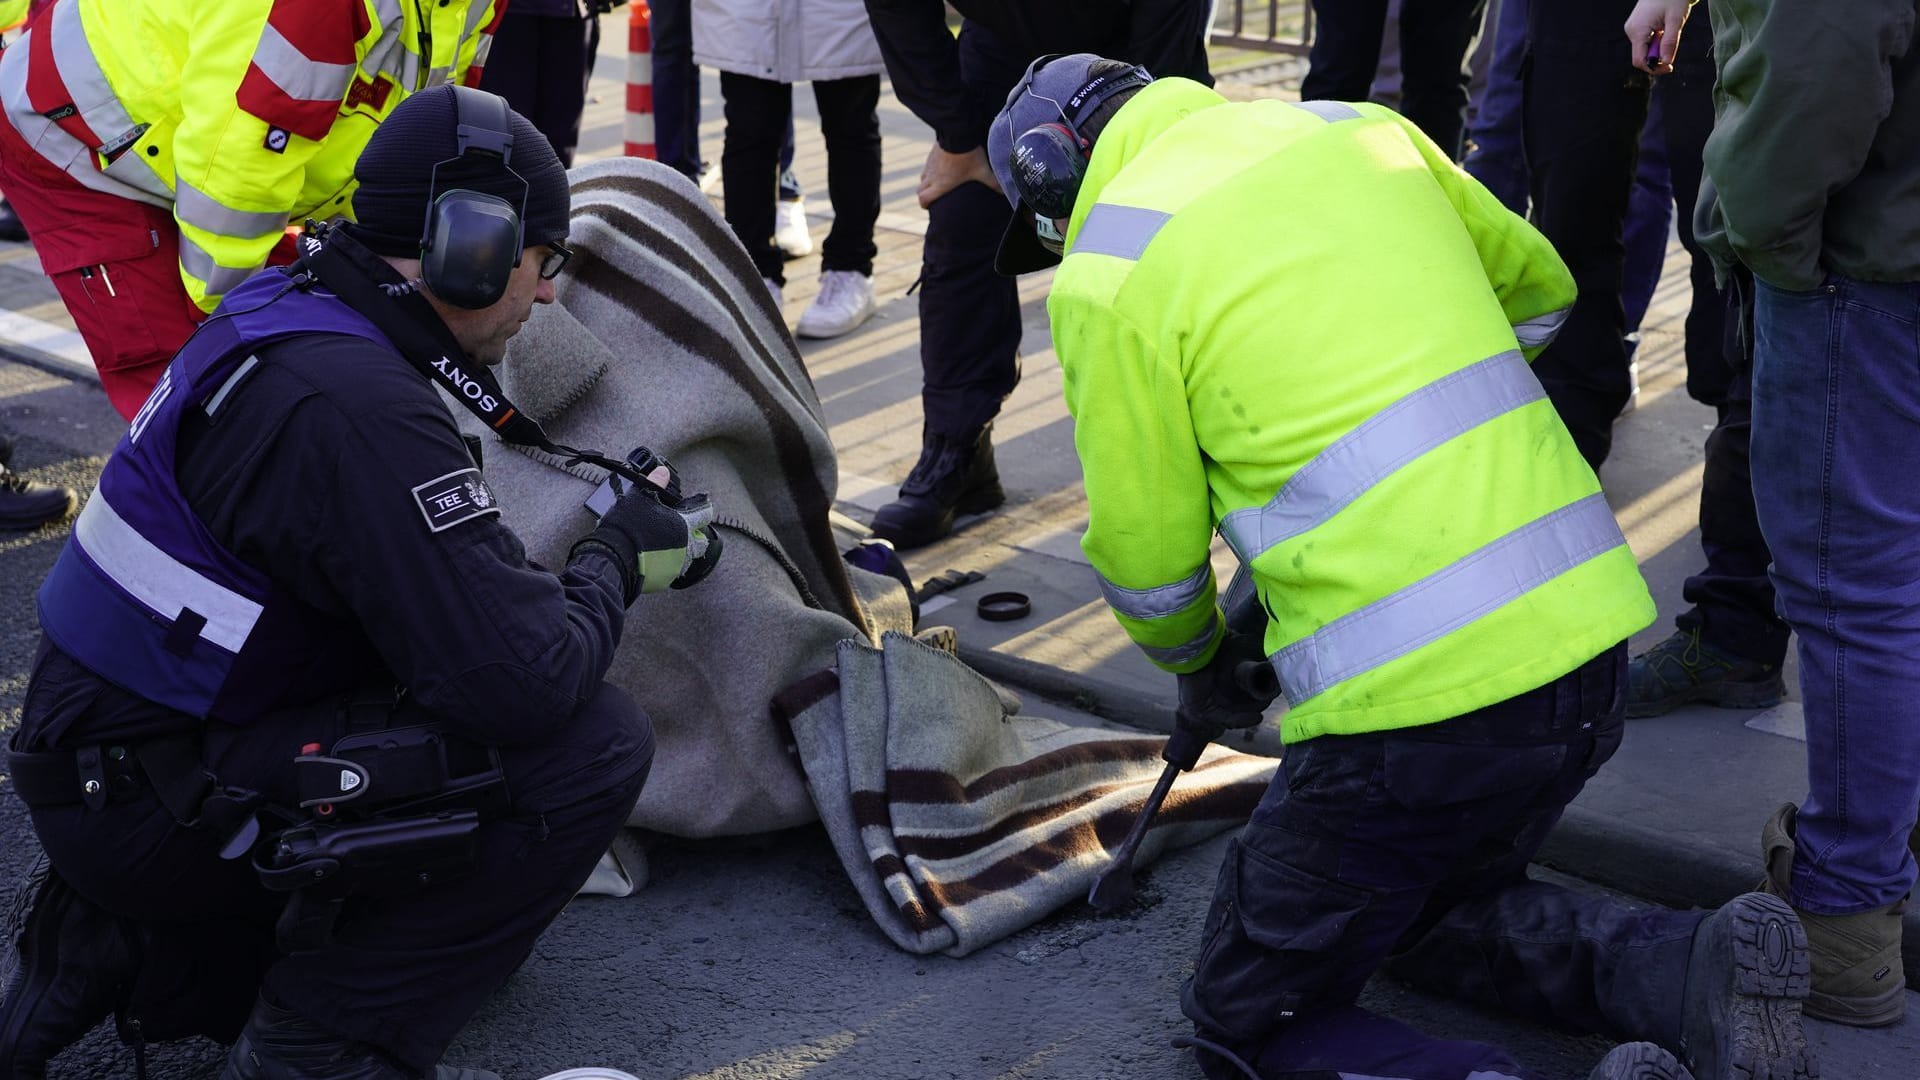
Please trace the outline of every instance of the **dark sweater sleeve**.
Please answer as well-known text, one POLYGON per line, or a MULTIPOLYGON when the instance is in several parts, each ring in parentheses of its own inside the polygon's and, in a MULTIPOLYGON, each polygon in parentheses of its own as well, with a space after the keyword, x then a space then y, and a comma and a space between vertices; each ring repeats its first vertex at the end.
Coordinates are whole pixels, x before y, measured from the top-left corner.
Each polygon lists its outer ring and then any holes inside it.
MULTIPOLYGON (((257 458, 235 476, 242 484, 225 495, 233 549, 302 600, 359 628, 384 665, 420 704, 480 736, 505 742, 541 737, 552 723, 574 711, 597 691, 617 645, 626 614, 618 571, 607 559, 585 560, 557 575, 530 564, 521 541, 504 524, 439 395, 398 357, 334 341, 288 366, 253 377, 268 385, 240 387, 218 425, 269 429, 226 443, 228 452, 252 445, 257 458), (464 496, 453 505, 433 501, 451 485, 464 496)), ((218 436, 198 452, 221 452, 218 436)))
POLYGON ((1211 8, 1209 0, 1136 0, 1131 6, 1126 58, 1144 67, 1155 77, 1179 76, 1212 86, 1205 45, 1206 22, 1211 8))
POLYGON ((944 4, 939 0, 866 0, 870 21, 881 50, 895 96, 932 129, 941 148, 959 154, 984 144, 985 130, 963 87, 957 43, 946 25, 944 4))

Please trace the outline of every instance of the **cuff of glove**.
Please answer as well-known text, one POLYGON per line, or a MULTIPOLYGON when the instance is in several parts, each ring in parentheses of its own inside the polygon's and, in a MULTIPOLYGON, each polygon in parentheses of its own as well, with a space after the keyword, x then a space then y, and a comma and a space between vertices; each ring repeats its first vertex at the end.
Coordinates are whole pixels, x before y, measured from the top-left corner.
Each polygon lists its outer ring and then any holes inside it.
POLYGON ((635 555, 618 551, 614 545, 599 537, 589 536, 575 543, 569 552, 568 562, 570 566, 588 553, 603 555, 610 561, 620 578, 624 604, 631 607, 641 592, 641 582, 635 555))

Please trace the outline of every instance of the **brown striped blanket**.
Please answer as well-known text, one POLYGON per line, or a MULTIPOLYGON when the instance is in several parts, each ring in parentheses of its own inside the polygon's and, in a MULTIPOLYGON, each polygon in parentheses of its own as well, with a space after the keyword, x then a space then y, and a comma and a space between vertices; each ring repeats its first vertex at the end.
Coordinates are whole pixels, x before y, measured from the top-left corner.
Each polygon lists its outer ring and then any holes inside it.
MULTIPOLYGON (((642 443, 667 456, 690 489, 712 494, 726 547, 715 573, 696 588, 642 597, 631 610, 609 679, 635 695, 656 726, 657 759, 630 823, 647 831, 699 838, 770 831, 821 819, 874 919, 903 949, 967 953, 1083 896, 1160 771, 1159 740, 1014 715, 1019 704, 946 652, 917 643, 899 584, 845 565, 839 554, 855 540, 829 522, 838 468, 818 399, 795 346, 752 265, 705 197, 675 171, 646 160, 611 159, 574 170, 572 245, 578 253, 557 283, 558 303, 535 311, 500 369, 507 394, 561 443, 621 454, 642 443)), ((537 561, 556 566, 594 521, 581 505, 605 474, 502 444, 471 421, 465 429, 487 440, 484 467, 508 521, 537 561)), ((1275 768, 1273 761, 1216 751, 1196 774, 1183 778, 1139 860, 1244 822, 1275 768)), ((638 845, 617 842, 609 892, 646 873, 638 845)))
MULTIPOLYGON (((967 954, 1084 897, 1129 828, 1161 770, 1161 739, 1017 715, 1018 704, 956 658, 902 634, 887 633, 879 649, 851 640, 840 643, 836 669, 790 688, 775 704, 794 734, 816 804, 845 868, 873 918, 897 945, 915 953, 967 954)), ((1277 770, 1273 760, 1215 748, 1177 782, 1136 855, 1136 868, 1174 847, 1197 842, 1245 821, 1277 770)))

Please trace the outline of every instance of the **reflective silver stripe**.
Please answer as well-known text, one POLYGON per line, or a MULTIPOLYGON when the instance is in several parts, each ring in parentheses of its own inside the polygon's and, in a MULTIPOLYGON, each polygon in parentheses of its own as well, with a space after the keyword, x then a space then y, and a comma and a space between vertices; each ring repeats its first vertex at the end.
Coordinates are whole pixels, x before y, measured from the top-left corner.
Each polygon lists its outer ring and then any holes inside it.
POLYGON ((196 572, 157 547, 122 520, 97 487, 74 525, 77 541, 88 556, 121 588, 162 617, 172 619, 188 608, 208 619, 199 636, 232 653, 239 653, 261 614, 262 606, 196 572))
POLYGON ((1448 375, 1405 396, 1332 443, 1296 472, 1267 505, 1231 511, 1221 522, 1219 532, 1243 563, 1252 561, 1276 545, 1324 523, 1388 475, 1427 452, 1485 422, 1544 397, 1543 389, 1520 353, 1510 350, 1448 375))
POLYGON ((182 222, 210 233, 235 237, 256 237, 281 232, 289 221, 286 213, 244 211, 231 208, 193 187, 183 179, 176 179, 176 211, 182 222))
POLYGON ((1089 211, 1069 253, 1103 254, 1136 261, 1160 229, 1170 220, 1171 214, 1142 208, 1102 203, 1096 203, 1089 211))
POLYGON ((1517 340, 1522 347, 1529 348, 1548 345, 1552 341, 1570 314, 1571 306, 1512 325, 1517 340))
POLYGON ((1313 100, 1292 103, 1295 107, 1313 114, 1330 123, 1361 118, 1362 114, 1353 106, 1342 102, 1326 100, 1313 100))
POLYGON ((1205 627, 1196 637, 1181 645, 1172 647, 1141 646, 1143 651, 1152 659, 1160 664, 1173 665, 1185 664, 1199 657, 1204 651, 1213 638, 1217 628, 1218 619, 1209 619, 1205 627))
POLYGON ((115 94, 93 54, 83 27, 78 2, 69 2, 55 7, 49 28, 52 34, 51 52, 59 75, 80 117, 105 146, 113 146, 136 126, 115 94))
POLYGON ((476 68, 484 68, 493 43, 493 35, 484 35, 479 42, 474 55, 469 65, 469 70, 476 68))
MULTIPOLYGON (((33 109, 27 90, 31 32, 0 53, 0 96, 10 121, 25 142, 54 167, 59 168, 88 189, 157 206, 167 206, 171 201, 171 189, 143 162, 126 155, 117 160, 111 173, 104 173, 97 167, 95 148, 85 146, 33 109)), ((54 21, 43 25, 40 32, 48 32, 63 19, 72 18, 77 5, 70 3, 56 7, 54 21)))
POLYGON ((448 82, 452 71, 451 66, 434 67, 429 71, 426 86, 433 87, 448 82))
POLYGON ((1295 706, 1335 685, 1376 668, 1435 641, 1604 552, 1626 543, 1604 496, 1594 494, 1538 518, 1427 577, 1328 624, 1275 654, 1271 660, 1290 701, 1295 706))
POLYGON ((468 9, 467 18, 460 36, 460 42, 464 43, 468 39, 474 36, 484 24, 483 21, 495 5, 487 0, 473 0, 468 9))
POLYGON ((207 296, 217 297, 231 290, 252 275, 259 267, 233 268, 218 264, 213 256, 183 233, 180 238, 180 261, 182 269, 191 276, 205 284, 207 296))
POLYGON ((1203 596, 1213 579, 1211 565, 1203 563, 1195 572, 1179 582, 1145 589, 1134 589, 1116 585, 1102 576, 1096 575, 1101 593, 1116 612, 1134 619, 1149 620, 1176 614, 1186 609, 1203 596))
POLYGON ((309 58, 269 23, 263 27, 252 61, 277 87, 296 100, 341 102, 356 71, 356 64, 321 63, 309 58))
POLYGON ((216 392, 203 407, 205 415, 212 418, 233 390, 256 369, 260 362, 258 355, 250 355, 222 384, 216 392))
POLYGON ((404 14, 399 0, 374 0, 375 27, 391 31, 400 29, 403 24, 404 14))

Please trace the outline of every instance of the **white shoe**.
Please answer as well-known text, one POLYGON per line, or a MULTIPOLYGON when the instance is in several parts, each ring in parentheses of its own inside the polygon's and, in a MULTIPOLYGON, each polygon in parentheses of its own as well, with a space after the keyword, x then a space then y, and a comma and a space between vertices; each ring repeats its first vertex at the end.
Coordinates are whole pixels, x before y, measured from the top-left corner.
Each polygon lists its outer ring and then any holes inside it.
POLYGON ((775 307, 779 310, 784 310, 784 294, 782 285, 770 278, 762 278, 770 293, 775 307))
POLYGON ((853 271, 827 271, 821 275, 819 292, 799 321, 794 331, 797 336, 807 338, 833 338, 852 331, 871 318, 875 311, 873 288, 870 277, 853 271))
POLYGON ((787 259, 797 259, 810 254, 815 249, 806 222, 804 199, 788 200, 776 199, 776 226, 774 236, 775 245, 787 259))
POLYGON ((719 183, 721 178, 721 173, 719 167, 711 162, 701 161, 695 183, 701 192, 710 194, 719 183))

